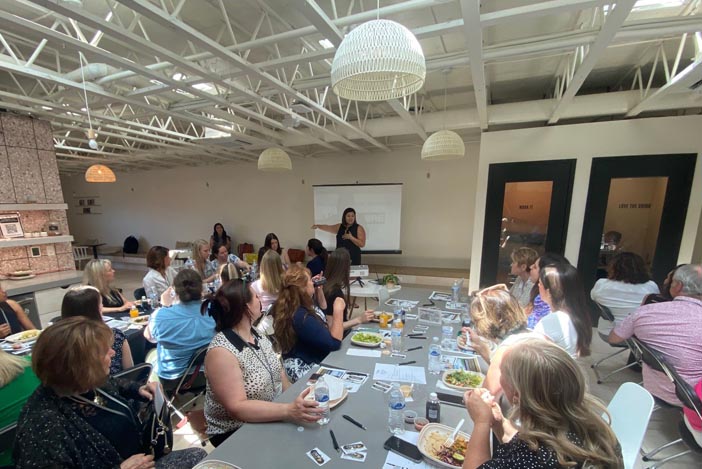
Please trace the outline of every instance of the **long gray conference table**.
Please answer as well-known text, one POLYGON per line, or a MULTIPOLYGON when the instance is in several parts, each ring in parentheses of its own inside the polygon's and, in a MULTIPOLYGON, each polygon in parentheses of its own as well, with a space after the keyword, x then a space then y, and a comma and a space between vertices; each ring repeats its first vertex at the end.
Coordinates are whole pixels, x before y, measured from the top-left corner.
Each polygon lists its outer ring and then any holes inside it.
MULTIPOLYGON (((408 358, 402 359, 383 355, 379 358, 350 356, 345 353, 351 347, 349 334, 338 351, 330 353, 322 364, 326 366, 367 373, 369 377, 356 393, 350 393, 343 402, 331 411, 331 419, 328 425, 309 424, 303 426, 286 422, 260 423, 247 423, 211 453, 206 460, 218 460, 233 463, 244 469, 259 468, 312 468, 317 466, 305 453, 317 447, 332 459, 323 467, 340 468, 357 468, 361 466, 372 468, 382 468, 388 454, 382 445, 391 435, 387 429, 388 409, 388 394, 372 389, 375 362, 393 364, 413 360, 418 362, 412 365, 427 367, 429 346, 433 336, 441 337, 440 326, 429 326, 425 341, 403 337, 403 350, 418 346, 424 346, 420 350, 405 352, 408 358), (365 463, 343 460, 334 449, 329 432, 333 430, 340 445, 363 441, 369 450, 365 463), (366 426, 366 432, 341 417, 345 413, 366 426)), ((425 417, 425 404, 430 392, 435 392, 440 375, 433 375, 426 372, 426 385, 415 385, 413 392, 414 402, 408 402, 406 408, 414 410, 421 416, 425 417)), ((463 418, 467 419, 461 430, 471 434, 473 425, 465 408, 441 404, 441 423, 453 427, 463 418)), ((432 290, 402 286, 402 290, 396 294, 396 298, 419 301, 419 306, 427 302, 432 290)), ((278 398, 275 402, 292 402, 306 386, 309 375, 300 379, 278 398)), ((417 320, 406 320, 404 334, 410 333, 417 320)), ((408 423, 405 427, 407 431, 415 431, 408 423)), ((391 311, 391 307, 382 305, 382 310, 391 311)), ((443 303, 437 301, 437 307, 442 307, 443 303)))

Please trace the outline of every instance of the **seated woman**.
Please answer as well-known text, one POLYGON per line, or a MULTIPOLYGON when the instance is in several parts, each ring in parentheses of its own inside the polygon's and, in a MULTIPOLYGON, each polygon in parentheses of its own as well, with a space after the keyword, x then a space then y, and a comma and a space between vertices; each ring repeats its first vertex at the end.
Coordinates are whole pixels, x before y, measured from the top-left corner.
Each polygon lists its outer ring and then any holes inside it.
POLYGON ((115 272, 110 261, 105 259, 93 259, 86 264, 83 275, 83 282, 97 289, 101 296, 102 312, 108 314, 129 311, 135 303, 127 300, 120 291, 112 287, 112 283, 115 278, 115 272))
POLYGON ((319 363, 331 352, 340 348, 343 337, 343 304, 337 301, 333 309, 332 319, 329 325, 323 310, 327 306, 321 286, 315 287, 308 271, 301 266, 293 265, 285 273, 281 292, 274 306, 274 322, 275 338, 283 354, 285 370, 289 378, 294 382, 310 370, 315 363, 319 363), (319 307, 315 306, 314 299, 316 299, 319 307))
MULTIPOLYGON (((109 365, 113 352, 112 347, 113 333, 103 322, 81 317, 63 319, 44 330, 37 340, 32 357, 32 366, 41 383, 22 410, 18 422, 14 453, 16 468, 59 467, 104 467, 129 469, 154 467, 153 456, 145 454, 147 448, 142 447, 138 421, 127 399, 147 400, 152 398, 156 383, 145 386, 118 380, 108 380, 109 365)), ((154 462, 156 467, 190 468, 206 455, 204 450, 192 448, 173 452, 154 462)))
POLYGON ((538 286, 540 271, 544 267, 561 263, 570 264, 570 262, 562 255, 555 253, 545 253, 534 262, 529 271, 530 280, 533 284, 531 295, 530 303, 525 309, 527 315, 527 327, 532 330, 539 321, 551 311, 547 303, 544 302, 540 295, 538 286))
POLYGON ((282 281, 284 273, 283 264, 281 257, 275 250, 269 250, 263 256, 260 261, 260 278, 252 283, 252 287, 259 298, 260 299, 263 311, 267 311, 277 299, 282 286, 282 281))
POLYGON ((144 335, 147 340, 157 343, 157 363, 156 372, 167 393, 175 389, 179 380, 185 373, 192 357, 197 350, 207 345, 215 334, 215 321, 210 317, 201 313, 202 279, 196 271, 189 269, 184 269, 177 274, 174 280, 174 287, 176 298, 174 304, 157 309, 150 317, 148 325, 144 330, 144 335))
POLYGON ((615 326, 620 324, 628 315, 640 306, 647 295, 660 293, 658 287, 652 280, 648 269, 642 257, 632 252, 620 252, 611 259, 607 267, 607 278, 597 280, 590 294, 593 301, 608 308, 614 316, 614 323, 600 318, 598 325, 598 333, 608 335, 615 326))
POLYGON ((36 329, 22 307, 16 301, 8 299, 6 291, 0 287, 0 340, 8 336, 14 334, 27 330, 36 329))
POLYGON ((172 285, 176 272, 170 265, 171 261, 169 254, 169 249, 162 246, 152 246, 147 253, 146 260, 149 270, 143 279, 143 287, 149 298, 155 296, 160 298, 163 293, 168 287, 172 285))
POLYGON ((563 264, 557 264, 540 270, 539 289, 540 295, 552 311, 538 322, 533 331, 544 335, 563 348, 574 358, 588 356, 590 352, 590 344, 592 337, 592 331, 590 313, 586 302, 582 283, 574 266, 563 264))
POLYGON ((215 269, 219 269, 223 265, 227 263, 233 263, 237 267, 248 271, 251 270, 251 266, 247 263, 240 259, 234 254, 230 254, 228 248, 223 244, 215 244, 212 250, 212 264, 215 269))
POLYGON ((282 248, 279 241, 278 237, 273 233, 268 233, 265 238, 263 246, 259 249, 258 254, 259 263, 261 263, 263 256, 268 250, 272 250, 278 253, 281 257, 283 264, 284 268, 287 268, 291 263, 289 258, 287 249, 282 248))
POLYGON ((468 390, 464 396, 466 407, 475 425, 466 449, 463 469, 532 468, 548 468, 559 469, 569 467, 582 468, 621 469, 623 465, 619 443, 609 424, 602 416, 608 414, 605 406, 586 391, 587 381, 577 363, 561 348, 545 340, 531 339, 511 346, 501 365, 503 386, 507 398, 513 406, 508 418, 503 417, 500 407, 486 389, 468 390), (500 441, 490 454, 491 431, 500 441))
POLYGON ((209 261, 210 249, 210 244, 203 239, 199 239, 193 242, 192 253, 193 266, 194 270, 198 272, 202 278, 204 283, 209 283, 215 280, 216 272, 216 267, 209 261))
MULTIPOLYGON (((102 298, 97 288, 90 286, 79 286, 69 289, 62 300, 61 313, 61 318, 64 319, 72 317, 86 317, 98 321, 103 322, 102 312, 104 308, 101 299, 102 298)), ((113 375, 134 366, 131 350, 125 334, 117 328, 111 329, 113 333, 113 338, 112 345, 113 353, 110 364, 110 370, 109 374, 113 375)))
POLYGON ((276 403, 272 402, 289 384, 277 355, 267 337, 259 335, 251 326, 261 315, 260 303, 253 289, 242 280, 237 279, 224 283, 211 299, 203 303, 203 307, 215 320, 217 333, 210 344, 205 362, 207 377, 207 387, 205 403, 205 414, 210 442, 216 447, 246 422, 268 422, 285 420, 297 423, 316 422, 320 417, 320 411, 316 408, 317 402, 303 399, 310 392, 308 387, 291 403, 276 403))
POLYGON ((326 267, 326 265, 329 255, 327 251, 320 240, 313 238, 308 240, 306 250, 306 254, 310 259, 306 265, 310 272, 312 277, 322 274, 326 267))
MULTIPOLYGON (((22 408, 27 400, 40 383, 31 368, 31 359, 27 357, 16 357, 0 349, 0 429, 16 423, 22 408)), ((0 467, 7 466, 12 466, 12 446, 0 450, 0 467)))
MULTIPOLYGON (((503 283, 477 292, 470 306, 470 312, 473 328, 463 328, 463 338, 467 335, 470 340, 470 346, 484 359, 487 364, 491 364, 491 359, 498 347, 508 345, 518 337, 522 336, 529 331, 526 326, 526 315, 516 299, 509 292, 503 283)), ((459 338, 459 342, 465 339, 459 338)))
POLYGON ((218 244, 222 244, 226 246, 229 251, 231 248, 231 237, 229 236, 221 223, 216 223, 213 228, 213 233, 210 238, 210 246, 211 248, 218 244))
POLYGON ((338 308, 343 308, 343 326, 344 330, 350 329, 351 327, 368 322, 375 317, 372 310, 368 310, 363 313, 354 319, 350 319, 348 304, 349 304, 350 280, 350 269, 351 263, 349 251, 344 248, 339 248, 334 250, 328 258, 326 276, 326 282, 323 288, 325 299, 327 306, 324 311, 327 316, 332 317, 331 321, 333 321, 334 310, 338 308))

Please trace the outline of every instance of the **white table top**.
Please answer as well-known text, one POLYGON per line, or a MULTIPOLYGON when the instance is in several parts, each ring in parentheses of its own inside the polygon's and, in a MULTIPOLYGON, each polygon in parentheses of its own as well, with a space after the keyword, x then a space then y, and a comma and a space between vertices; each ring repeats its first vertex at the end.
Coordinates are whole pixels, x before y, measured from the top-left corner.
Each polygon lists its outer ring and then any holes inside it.
MULTIPOLYGON (((373 298, 378 297, 380 289, 384 287, 376 283, 368 281, 364 281, 364 285, 362 288, 357 282, 350 286, 350 295, 353 297, 360 297, 373 298)), ((397 285, 387 289, 389 294, 392 294, 396 292, 401 290, 401 285, 397 285)))

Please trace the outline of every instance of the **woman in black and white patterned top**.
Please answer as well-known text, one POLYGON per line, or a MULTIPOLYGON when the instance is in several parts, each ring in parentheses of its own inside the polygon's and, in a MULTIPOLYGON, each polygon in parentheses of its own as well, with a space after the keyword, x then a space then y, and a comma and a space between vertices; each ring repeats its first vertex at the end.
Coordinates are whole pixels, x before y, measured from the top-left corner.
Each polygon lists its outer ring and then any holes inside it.
POLYGON ((575 360, 559 346, 542 339, 531 339, 519 342, 508 349, 501 364, 501 382, 505 395, 513 405, 509 419, 503 417, 499 406, 487 389, 468 390, 463 397, 474 425, 473 432, 466 449, 463 469, 562 469, 567 467, 582 469, 623 469, 620 445, 609 423, 609 414, 601 402, 586 392, 586 379, 575 360), (500 441, 490 456, 491 430, 500 441))
POLYGON ((253 289, 244 280, 236 279, 223 284, 213 298, 202 305, 215 320, 217 333, 210 344, 205 362, 207 381, 205 412, 210 440, 216 447, 246 422, 266 422, 286 420, 299 423, 317 421, 321 414, 315 401, 305 401, 305 396, 309 393, 309 389, 304 390, 292 403, 272 403, 289 385, 280 361, 267 337, 261 336, 251 326, 262 315, 260 301, 253 289))

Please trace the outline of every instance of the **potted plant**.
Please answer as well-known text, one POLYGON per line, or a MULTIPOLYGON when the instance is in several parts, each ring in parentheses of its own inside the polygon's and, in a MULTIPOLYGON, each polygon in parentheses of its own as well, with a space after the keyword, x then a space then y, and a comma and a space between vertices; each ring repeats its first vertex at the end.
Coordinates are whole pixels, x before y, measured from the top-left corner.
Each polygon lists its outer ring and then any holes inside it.
POLYGON ((394 274, 386 274, 382 279, 381 284, 387 287, 388 288, 392 288, 399 284, 400 282, 398 277, 394 274))

